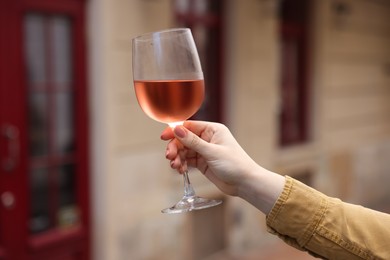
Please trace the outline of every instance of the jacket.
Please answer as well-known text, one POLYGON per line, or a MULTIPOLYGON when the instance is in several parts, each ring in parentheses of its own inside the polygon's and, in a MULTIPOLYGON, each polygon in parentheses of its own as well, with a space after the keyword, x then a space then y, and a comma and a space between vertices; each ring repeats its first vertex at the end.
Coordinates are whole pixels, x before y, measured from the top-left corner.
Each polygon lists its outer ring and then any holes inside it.
POLYGON ((390 215, 360 206, 347 203, 335 198, 329 197, 318 191, 290 177, 286 176, 286 182, 282 192, 266 219, 267 228, 270 233, 278 235, 282 239, 288 244, 302 250, 307 251, 314 256, 326 259, 383 259, 390 260, 390 215))

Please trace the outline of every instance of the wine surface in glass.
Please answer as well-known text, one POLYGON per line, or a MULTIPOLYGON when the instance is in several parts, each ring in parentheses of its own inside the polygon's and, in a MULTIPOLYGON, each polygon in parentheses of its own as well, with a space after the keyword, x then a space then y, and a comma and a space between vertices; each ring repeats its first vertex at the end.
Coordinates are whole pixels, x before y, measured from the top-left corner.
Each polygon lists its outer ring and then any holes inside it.
POLYGON ((157 121, 165 123, 172 123, 186 120, 196 113, 203 101, 204 97, 204 79, 200 80, 178 80, 134 81, 135 90, 138 102, 144 112, 151 118, 157 121))

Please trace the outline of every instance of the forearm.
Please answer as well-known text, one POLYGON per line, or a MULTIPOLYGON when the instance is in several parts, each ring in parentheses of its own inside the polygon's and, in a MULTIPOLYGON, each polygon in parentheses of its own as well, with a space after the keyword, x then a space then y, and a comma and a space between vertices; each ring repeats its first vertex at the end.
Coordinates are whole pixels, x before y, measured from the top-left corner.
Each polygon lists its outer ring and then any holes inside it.
POLYGON ((254 206, 267 215, 271 210, 281 193, 285 184, 285 177, 275 173, 267 170, 258 165, 254 165, 248 168, 248 172, 244 173, 247 177, 243 179, 243 183, 239 187, 238 192, 238 196, 245 200, 254 206))

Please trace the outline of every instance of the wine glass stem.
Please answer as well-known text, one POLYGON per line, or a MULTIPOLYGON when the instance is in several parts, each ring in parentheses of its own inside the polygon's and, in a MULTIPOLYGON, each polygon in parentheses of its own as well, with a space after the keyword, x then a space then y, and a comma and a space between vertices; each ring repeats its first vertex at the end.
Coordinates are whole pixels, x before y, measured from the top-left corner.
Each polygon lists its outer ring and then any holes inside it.
POLYGON ((188 174, 188 170, 185 170, 183 174, 184 184, 184 197, 191 197, 195 196, 195 192, 190 182, 188 174))

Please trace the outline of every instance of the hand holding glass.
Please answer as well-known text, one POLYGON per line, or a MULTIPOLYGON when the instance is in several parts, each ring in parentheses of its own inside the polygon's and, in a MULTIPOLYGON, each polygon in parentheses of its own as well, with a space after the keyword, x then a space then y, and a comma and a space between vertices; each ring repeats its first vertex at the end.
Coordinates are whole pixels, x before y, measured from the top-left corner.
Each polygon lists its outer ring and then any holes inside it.
MULTIPOLYGON (((157 121, 168 124, 172 127, 179 125, 192 116, 200 107, 204 98, 204 79, 198 54, 190 29, 184 28, 182 29, 173 29, 141 35, 133 39, 133 75, 135 91, 138 102, 144 112, 151 118, 157 121)), ((184 195, 182 199, 172 207, 162 210, 163 213, 178 213, 211 207, 221 204, 221 200, 210 200, 196 196, 195 192, 189 180, 188 173, 188 169, 183 172, 184 184, 184 195)))

